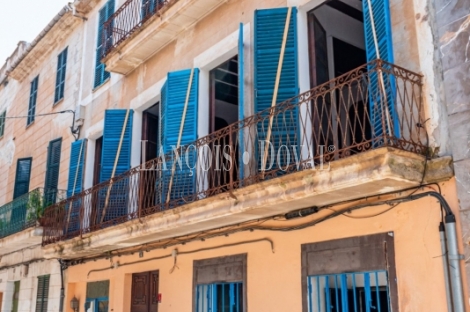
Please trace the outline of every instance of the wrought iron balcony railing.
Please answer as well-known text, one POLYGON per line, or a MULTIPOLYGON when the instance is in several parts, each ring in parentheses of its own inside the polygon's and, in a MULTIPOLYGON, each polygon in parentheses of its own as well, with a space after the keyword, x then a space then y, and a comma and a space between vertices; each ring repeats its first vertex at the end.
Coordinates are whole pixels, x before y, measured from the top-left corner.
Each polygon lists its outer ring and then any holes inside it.
POLYGON ((30 192, 21 196, 10 202, 0 206, 0 238, 2 238, 16 233, 28 228, 36 225, 38 220, 42 217, 45 208, 63 200, 66 198, 66 192, 63 190, 51 189, 45 190, 42 188, 37 188, 30 192))
POLYGON ((110 53, 118 46, 140 28, 146 22, 153 16, 160 14, 178 0, 127 0, 103 25, 102 37, 103 47, 101 51, 101 58, 105 58, 110 53))
POLYGON ((239 121, 168 154, 163 155, 110 180, 80 193, 47 209, 43 217, 44 227, 43 245, 53 243, 176 207, 281 176, 308 169, 314 166, 385 146, 422 154, 426 153, 426 131, 421 127, 423 114, 422 95, 422 76, 397 66, 378 60, 367 64, 271 108, 239 121))

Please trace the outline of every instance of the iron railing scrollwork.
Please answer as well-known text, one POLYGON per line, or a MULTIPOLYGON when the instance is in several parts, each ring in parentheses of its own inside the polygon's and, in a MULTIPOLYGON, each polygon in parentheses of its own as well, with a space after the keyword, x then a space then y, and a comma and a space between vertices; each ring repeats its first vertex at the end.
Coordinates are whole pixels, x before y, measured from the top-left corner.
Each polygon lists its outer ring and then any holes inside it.
POLYGON ((427 146, 425 130, 419 126, 423 121, 422 76, 380 60, 376 60, 277 105, 225 127, 173 152, 162 155, 123 174, 75 195, 48 208, 43 218, 44 226, 43 244, 50 244, 156 213, 291 173, 316 168, 322 164, 381 147, 390 147, 425 155, 427 146))

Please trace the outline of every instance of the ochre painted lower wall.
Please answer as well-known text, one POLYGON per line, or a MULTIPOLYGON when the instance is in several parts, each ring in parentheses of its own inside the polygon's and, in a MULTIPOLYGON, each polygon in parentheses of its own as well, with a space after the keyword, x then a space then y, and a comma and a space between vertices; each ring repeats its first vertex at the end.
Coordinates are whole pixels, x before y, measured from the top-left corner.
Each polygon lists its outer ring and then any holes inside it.
MULTIPOLYGON (((80 311, 83 311, 86 293, 86 282, 110 279, 109 312, 130 311, 131 289, 131 273, 160 270, 159 291, 162 295, 162 302, 159 307, 159 312, 177 311, 175 312, 192 311, 193 260, 247 253, 247 292, 248 310, 253 312, 266 311, 302 311, 301 272, 301 244, 325 241, 334 239, 388 232, 394 232, 394 239, 399 302, 399 311, 446 311, 446 300, 438 226, 441 219, 440 207, 436 199, 430 197, 411 202, 403 203, 385 214, 365 219, 353 219, 341 216, 303 230, 287 232, 247 232, 176 246, 180 252, 262 238, 267 237, 274 241, 275 253, 272 253, 269 243, 263 242, 236 246, 179 256, 176 269, 170 274, 173 264, 173 257, 92 273, 87 277, 89 270, 110 267, 110 260, 100 260, 70 267, 66 272, 67 294, 65 307, 75 295, 80 301, 80 311)), ((441 184, 442 192, 455 212, 458 205, 455 192, 455 179, 441 184)), ((367 208, 354 212, 353 216, 366 216, 376 214, 390 207, 386 206, 367 208)), ((172 248, 144 253, 143 259, 171 254, 172 248)), ((114 257, 121 264, 140 260, 138 253, 131 256, 114 257)))

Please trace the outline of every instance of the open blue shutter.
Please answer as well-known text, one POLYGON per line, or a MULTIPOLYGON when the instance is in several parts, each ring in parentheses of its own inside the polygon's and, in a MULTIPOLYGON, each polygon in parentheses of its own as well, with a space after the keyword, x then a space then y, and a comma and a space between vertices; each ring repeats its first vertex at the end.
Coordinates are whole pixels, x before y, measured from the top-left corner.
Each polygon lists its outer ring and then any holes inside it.
POLYGON ((104 27, 104 23, 109 19, 114 12, 115 2, 114 0, 110 0, 100 9, 99 14, 98 28, 97 39, 97 43, 95 75, 94 88, 100 86, 104 81, 110 77, 110 73, 105 70, 105 65, 101 61, 105 48, 112 44, 112 34, 105 34, 106 40, 103 36, 104 27))
MULTIPOLYGON (((163 150, 167 155, 173 153, 173 148, 177 146, 181 123, 184 109, 191 71, 190 69, 173 72, 168 73, 167 80, 162 91, 162 142, 163 150)), ((197 153, 193 147, 188 152, 182 155, 182 170, 177 163, 173 180, 170 199, 172 200, 195 194, 195 186, 196 169, 192 170, 187 167, 194 167, 196 163, 197 153), (186 155, 188 159, 186 164, 186 155)), ((194 143, 197 139, 198 111, 198 91, 199 69, 194 69, 194 71, 190 94, 180 146, 183 146, 194 143)), ((174 158, 166 162, 167 170, 163 170, 162 202, 166 202, 168 197, 170 180, 172 175, 172 169, 174 158)))
MULTIPOLYGON (((127 111, 126 109, 105 110, 103 142, 101 163, 100 182, 104 182, 111 179, 123 128, 125 129, 120 152, 115 171, 114 177, 117 177, 130 169, 131 161, 132 130, 133 110, 129 111, 128 121, 124 124, 125 118, 127 111)), ((99 223, 102 221, 106 222, 120 217, 128 213, 129 184, 129 180, 125 178, 114 182, 109 186, 100 190, 99 197, 99 208, 96 222, 99 223), (106 206, 106 201, 109 193, 108 205, 106 206), (106 209, 104 219, 103 214, 105 205, 106 209), (112 189, 108 193, 108 188, 112 189)))
POLYGON ((48 150, 47 167, 45 180, 44 193, 44 205, 48 206, 56 202, 57 189, 58 185, 60 164, 62 138, 51 141, 49 144, 48 150))
MULTIPOLYGON (((114 109, 105 111, 103 142, 100 178, 100 183, 111 179, 111 177, 124 124, 127 109, 114 109)), ((115 176, 122 174, 130 169, 131 159, 132 130, 133 110, 130 110, 123 139, 118 162, 116 167, 115 176)))
MULTIPOLYGON (((244 113, 244 60, 244 27, 243 23, 240 23, 239 35, 238 52, 238 70, 239 100, 238 106, 239 112, 239 120, 243 120, 245 118, 244 113)), ((245 151, 244 132, 242 127, 242 131, 239 131, 239 179, 243 181, 244 175, 244 168, 243 155, 245 151)))
MULTIPOLYGON (((269 111, 263 111, 271 107, 283 39, 288 10, 288 7, 255 11, 255 34, 254 47, 255 55, 254 59, 255 69, 254 77, 255 91, 255 113, 262 113, 263 122, 258 123, 258 140, 266 140, 269 126, 269 111)), ((277 105, 299 94, 298 77, 297 21, 297 9, 293 7, 290 22, 277 99, 277 105)), ((298 146, 299 139, 298 110, 296 106, 280 113, 276 112, 272 125, 272 132, 270 140, 276 153, 281 145, 287 145, 292 153, 292 146, 298 146)), ((281 156, 280 165, 285 166, 286 158, 281 156)), ((259 169, 261 164, 260 150, 258 148, 258 155, 259 169)), ((268 158, 267 167, 270 163, 270 158, 268 158)))
MULTIPOLYGON (((377 70, 372 65, 368 68, 371 72, 369 78, 369 102, 373 140, 384 135, 384 126, 388 136, 393 136, 400 137, 398 118, 396 107, 396 83, 393 76, 382 71, 384 84, 382 88, 377 70), (388 113, 381 108, 387 106, 388 113), (385 93, 383 93, 383 87, 385 88, 385 93), (386 121, 388 116, 389 122, 386 121)), ((388 0, 362 0, 363 8, 365 37, 367 58, 368 62, 372 61, 379 58, 390 63, 394 63, 389 3, 388 0), (373 25, 375 26, 375 32, 378 45, 377 48, 374 39, 373 25), (377 49, 379 53, 377 56, 377 49), (371 7, 369 6, 370 1, 371 7)), ((373 144, 376 145, 382 140, 380 139, 373 144)), ((387 67, 386 63, 383 67, 387 67)))
POLYGON ((85 162, 86 142, 85 140, 78 140, 80 141, 73 142, 71 146, 71 150, 69 170, 69 174, 67 188, 67 197, 71 197, 83 191, 83 171, 85 162))

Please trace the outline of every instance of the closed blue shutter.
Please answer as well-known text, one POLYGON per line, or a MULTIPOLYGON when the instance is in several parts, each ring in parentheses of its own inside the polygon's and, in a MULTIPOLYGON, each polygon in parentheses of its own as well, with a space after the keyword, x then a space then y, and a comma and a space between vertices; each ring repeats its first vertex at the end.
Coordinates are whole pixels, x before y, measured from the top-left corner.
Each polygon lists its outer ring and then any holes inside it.
MULTIPOLYGON (((384 86, 381 86, 380 78, 378 73, 371 65, 368 70, 372 70, 369 77, 369 101, 372 131, 373 140, 384 135, 384 126, 386 129, 386 133, 390 136, 400 137, 397 112, 396 107, 396 83, 393 76, 384 72, 381 73, 383 78, 384 86), (387 105, 388 112, 381 107, 387 105), (382 87, 384 87, 386 93, 383 93, 382 87)), ((365 37, 367 58, 368 62, 372 61, 379 58, 390 63, 394 63, 389 3, 388 0, 362 0, 363 8, 365 37), (375 30, 377 42, 377 47, 374 38, 373 25, 375 26, 375 30), (369 1, 372 7, 372 11, 370 10, 369 1), (377 56, 377 49, 379 54, 377 56)), ((380 139, 373 144, 376 145, 382 140, 380 139)), ((384 67, 388 67, 385 63, 384 67)))
POLYGON ((30 95, 29 102, 28 112, 27 125, 30 125, 35 119, 35 115, 37 98, 38 86, 38 82, 39 76, 36 76, 34 80, 31 83, 30 95))
MULTIPOLYGON (((255 11, 255 33, 254 48, 255 54, 254 61, 255 67, 254 71, 255 97, 255 113, 262 113, 263 121, 258 123, 258 140, 266 140, 269 126, 269 111, 264 110, 271 108, 274 92, 276 78, 287 16, 288 8, 278 8, 274 9, 260 10, 255 11)), ((297 9, 293 7, 290 22, 277 99, 277 104, 296 96, 299 92, 298 77, 297 22, 297 9)), ((299 140, 298 119, 298 108, 294 107, 287 110, 280 109, 281 113, 276 112, 272 124, 272 133, 270 139, 276 154, 281 145, 287 145, 291 153, 293 147, 298 145, 299 140)), ((259 168, 261 168, 261 160, 260 153, 265 152, 258 149, 258 158, 259 168)), ((285 154, 280 161, 281 167, 287 164, 285 154)), ((267 168, 270 163, 270 158, 267 159, 267 168)))
MULTIPOLYGON (((126 126, 124 123, 127 110, 123 109, 117 109, 115 110, 106 110, 105 115, 103 141, 100 178, 100 182, 104 182, 111 179, 123 128, 125 129, 120 152, 115 171, 114 178, 130 169, 131 159, 132 131, 133 110, 130 110, 126 126)), ((96 222, 99 223, 109 221, 127 214, 127 210, 129 193, 129 179, 119 179, 110 186, 109 197, 108 196, 108 187, 100 190, 99 197, 99 211, 96 222), (103 210, 106 205, 106 198, 108 197, 108 204, 103 219, 103 210)))
POLYGON ((48 151, 47 166, 45 182, 44 191, 44 203, 46 207, 56 202, 57 189, 58 185, 59 174, 61 153, 61 148, 62 138, 51 141, 49 144, 48 151))
POLYGON ((32 158, 25 158, 21 159, 18 159, 17 164, 13 199, 18 199, 21 195, 24 199, 19 200, 13 202, 13 204, 10 221, 9 227, 10 231, 9 233, 15 233, 20 231, 24 229, 26 219, 27 205, 27 197, 24 197, 23 195, 27 194, 29 190, 30 179, 32 162, 32 158))
POLYGON ((83 191, 83 171, 85 162, 86 142, 85 140, 78 140, 80 141, 73 142, 71 146, 70 162, 69 169, 69 174, 67 188, 67 197, 71 197, 83 191))
POLYGON ((66 69, 67 59, 68 49, 67 47, 64 51, 59 54, 58 59, 57 73, 56 80, 55 92, 54 103, 56 103, 61 100, 64 96, 65 81, 66 69))
POLYGON ((103 34, 104 28, 104 24, 111 16, 114 12, 115 2, 114 0, 110 0, 100 9, 99 14, 97 40, 96 61, 94 85, 95 88, 101 85, 104 81, 110 77, 110 73, 105 70, 105 64, 101 63, 101 59, 104 53, 104 49, 112 43, 112 33, 106 34, 106 40, 104 40, 103 34))
MULTIPOLYGON (((238 69, 239 101, 238 106, 239 112, 239 120, 243 120, 245 118, 244 113, 244 60, 244 26, 241 22, 239 31, 238 56, 238 69)), ((239 133, 239 179, 243 181, 244 175, 244 168, 243 155, 245 151, 244 132, 243 125, 240 125, 242 130, 239 133)))
MULTIPOLYGON (((180 71, 168 73, 167 80, 162 91, 162 143, 164 154, 173 154, 173 148, 177 146, 181 123, 187 95, 191 70, 184 70, 180 71)), ((196 169, 192 170, 187 167, 195 167, 197 154, 194 147, 182 156, 182 170, 177 163, 172 183, 170 200, 172 200, 190 195, 195 194, 196 169)), ((194 68, 194 71, 190 94, 180 146, 184 146, 193 143, 197 140, 198 104, 198 88, 199 70, 194 68)), ((167 202, 174 158, 166 162, 167 170, 163 170, 162 202, 167 202)))

